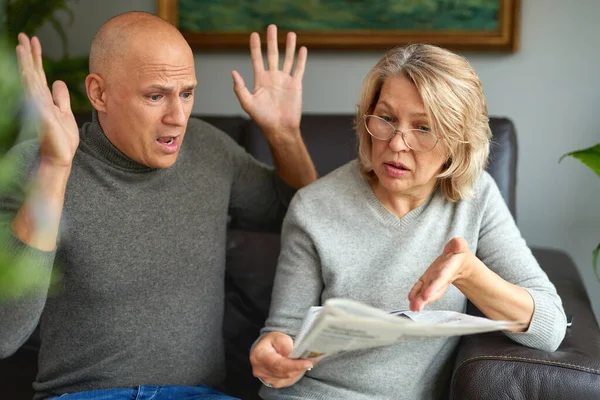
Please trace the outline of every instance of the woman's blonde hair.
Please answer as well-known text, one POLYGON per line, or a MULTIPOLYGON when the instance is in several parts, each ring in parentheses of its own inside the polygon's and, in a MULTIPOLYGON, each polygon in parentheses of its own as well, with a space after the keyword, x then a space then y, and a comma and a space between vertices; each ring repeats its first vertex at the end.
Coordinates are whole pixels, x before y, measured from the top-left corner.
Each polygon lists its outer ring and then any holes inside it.
POLYGON ((364 80, 355 126, 358 138, 358 148, 361 173, 369 180, 376 179, 371 163, 371 137, 364 126, 364 116, 372 113, 378 101, 383 84, 388 79, 394 77, 404 77, 414 83, 423 101, 432 131, 441 139, 437 145, 444 146, 447 158, 443 171, 438 176, 443 194, 449 201, 457 201, 473 195, 473 184, 485 167, 488 159, 491 135, 486 104, 481 82, 471 65, 462 57, 454 53, 436 46, 424 44, 411 44, 388 51, 377 64, 373 67, 364 80))

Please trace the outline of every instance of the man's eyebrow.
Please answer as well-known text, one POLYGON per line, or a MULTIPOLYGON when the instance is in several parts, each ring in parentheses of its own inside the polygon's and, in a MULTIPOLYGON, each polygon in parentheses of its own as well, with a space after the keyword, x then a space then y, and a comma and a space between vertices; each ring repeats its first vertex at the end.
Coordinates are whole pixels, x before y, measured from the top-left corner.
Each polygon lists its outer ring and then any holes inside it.
POLYGON ((171 91, 175 88, 173 86, 169 86, 157 84, 153 84, 148 87, 148 89, 152 89, 167 92, 171 91))
MULTIPOLYGON (((152 85, 148 87, 150 89, 157 90, 165 92, 169 92, 175 90, 174 86, 170 86, 157 84, 152 85)), ((194 90, 197 85, 198 84, 191 84, 183 86, 183 90, 187 91, 194 90)))

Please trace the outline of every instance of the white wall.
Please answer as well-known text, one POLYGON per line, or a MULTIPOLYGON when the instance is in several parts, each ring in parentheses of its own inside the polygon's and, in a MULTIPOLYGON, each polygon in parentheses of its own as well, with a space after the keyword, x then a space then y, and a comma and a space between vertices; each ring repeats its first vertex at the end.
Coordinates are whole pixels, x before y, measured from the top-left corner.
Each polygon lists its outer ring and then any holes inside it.
MULTIPOLYGON (((600 178, 577 161, 568 158, 558 165, 557 161, 563 153, 600 142, 600 78, 597 73, 600 62, 600 52, 594 44, 600 36, 600 0, 527 0, 522 2, 521 49, 515 54, 465 53, 483 81, 491 115, 508 116, 516 123, 519 140, 519 158, 517 202, 518 222, 524 236, 530 245, 559 248, 569 253, 580 269, 597 312, 600 317, 600 284, 593 275, 591 253, 600 240, 600 178)), ((361 80, 381 54, 377 52, 365 53, 313 52, 309 51, 309 62, 304 81, 304 111, 316 113, 353 113, 361 80)), ((221 114, 243 114, 232 91, 231 70, 236 68, 251 83, 251 67, 247 52, 230 53, 204 53, 196 55, 196 66, 199 85, 194 112, 221 114)), ((103 1, 81 0, 73 5, 76 20, 69 30, 71 54, 86 54, 96 31, 105 20, 121 12, 133 10, 156 12, 156 0, 103 1)), ((57 51, 58 41, 48 28, 40 32, 42 43, 50 54, 57 51)))

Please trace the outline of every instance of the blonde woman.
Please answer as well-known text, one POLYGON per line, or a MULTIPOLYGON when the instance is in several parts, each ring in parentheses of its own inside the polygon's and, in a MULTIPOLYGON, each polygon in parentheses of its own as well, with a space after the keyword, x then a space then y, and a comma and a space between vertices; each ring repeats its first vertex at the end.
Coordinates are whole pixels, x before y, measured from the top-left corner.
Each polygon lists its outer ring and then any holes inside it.
POLYGON ((351 298, 385 310, 402 309, 435 309, 465 311, 468 298, 490 319, 528 321, 526 329, 505 334, 517 343, 553 352, 565 336, 566 320, 561 300, 527 247, 492 177, 485 171, 491 135, 481 82, 468 62, 456 54, 434 46, 417 44, 391 50, 373 67, 364 83, 356 123, 360 157, 295 194, 284 223, 281 250, 269 318, 252 352, 253 373, 265 383, 259 395, 265 399, 437 399, 449 376, 451 357, 459 339, 455 337, 414 340, 390 346, 335 355, 313 366, 309 360, 287 359, 306 309, 334 297, 351 298))

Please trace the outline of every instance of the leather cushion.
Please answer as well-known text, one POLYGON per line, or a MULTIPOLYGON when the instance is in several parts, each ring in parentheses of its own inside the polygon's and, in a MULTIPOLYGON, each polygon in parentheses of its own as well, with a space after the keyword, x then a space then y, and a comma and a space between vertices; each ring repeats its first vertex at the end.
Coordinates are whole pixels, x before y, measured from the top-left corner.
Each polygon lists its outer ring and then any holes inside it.
MULTIPOLYGON (((301 130, 304 141, 316 167, 319 176, 323 176, 357 157, 356 137, 353 127, 353 116, 346 114, 332 115, 303 115, 301 123, 301 130)), ((273 165, 270 149, 262 132, 256 124, 252 122, 247 132, 242 139, 243 146, 259 160, 269 165, 273 165)))
POLYGON ((226 353, 227 377, 223 388, 228 394, 245 399, 258 399, 257 393, 261 383, 252 376, 252 368, 248 358, 251 346, 258 336, 268 315, 274 277, 280 245, 279 234, 230 229, 228 233, 228 242, 225 289, 225 314, 223 327, 226 353))
MULTIPOLYGON (((566 336, 558 350, 552 353, 536 350, 514 343, 500 332, 465 336, 461 338, 451 390, 451 399, 469 400, 473 399, 512 399, 516 400, 543 399, 600 399, 600 339, 597 326, 589 301, 574 263, 566 253, 557 250, 533 248, 533 253, 540 264, 556 287, 567 313, 573 316, 573 326, 567 329, 566 336)), ((482 315, 470 303, 468 313, 482 315)))
POLYGON ((515 129, 512 121, 506 118, 492 117, 490 120, 490 126, 493 134, 488 165, 486 169, 491 174, 498 186, 502 195, 514 218, 516 219, 516 203, 515 199, 516 183, 517 145, 517 141, 515 129))

